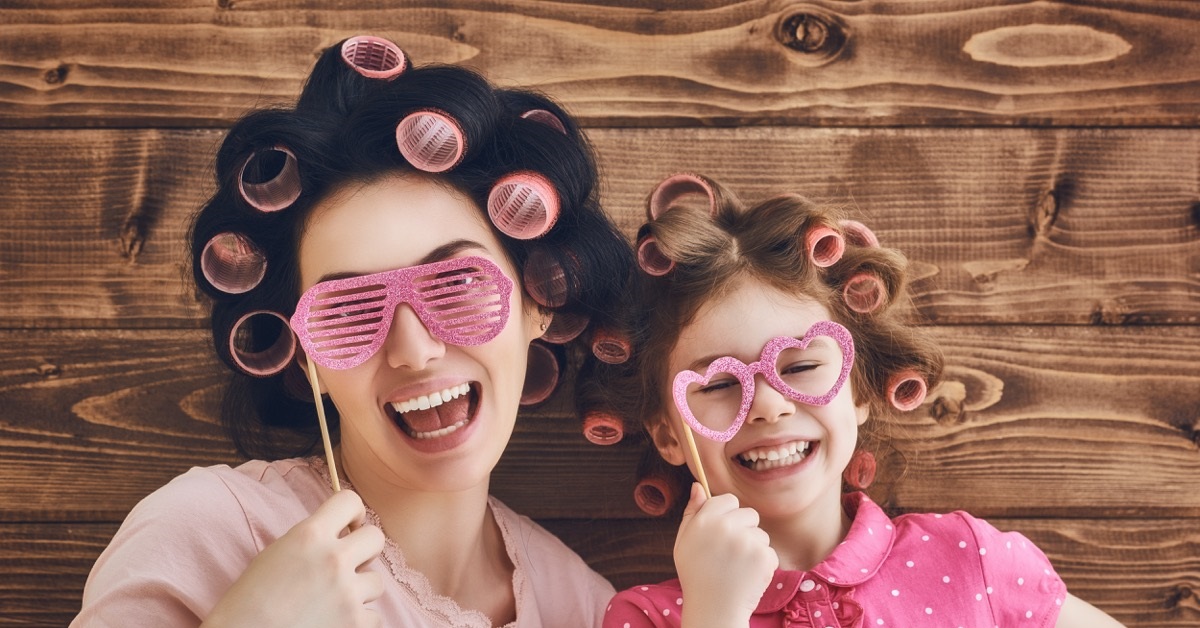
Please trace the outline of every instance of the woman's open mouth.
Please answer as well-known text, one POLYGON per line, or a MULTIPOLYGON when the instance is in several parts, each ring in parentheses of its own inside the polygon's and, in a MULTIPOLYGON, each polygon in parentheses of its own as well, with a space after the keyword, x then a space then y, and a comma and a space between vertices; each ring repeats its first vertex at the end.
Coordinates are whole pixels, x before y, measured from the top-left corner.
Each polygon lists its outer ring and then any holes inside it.
POLYGON ((464 383, 402 401, 385 403, 385 411, 407 436, 417 440, 428 440, 446 437, 466 427, 473 420, 478 409, 479 392, 477 383, 464 383))

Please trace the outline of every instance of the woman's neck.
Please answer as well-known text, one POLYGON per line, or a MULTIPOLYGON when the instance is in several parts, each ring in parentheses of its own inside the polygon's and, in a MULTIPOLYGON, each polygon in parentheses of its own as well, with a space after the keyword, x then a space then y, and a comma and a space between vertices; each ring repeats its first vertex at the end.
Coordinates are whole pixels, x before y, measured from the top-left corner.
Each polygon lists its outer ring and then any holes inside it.
POLYGON ((780 569, 809 571, 828 557, 847 536, 852 522, 843 510, 840 493, 833 493, 815 502, 802 512, 776 518, 763 517, 759 525, 768 535, 780 561, 780 569))
POLYGON ((423 574, 437 593, 456 600, 462 607, 483 611, 493 617, 490 607, 501 583, 505 597, 511 597, 511 580, 513 568, 497 523, 488 505, 488 487, 486 483, 460 491, 448 492, 419 491, 400 485, 366 465, 361 469, 352 463, 341 465, 340 470, 378 517, 384 533, 400 548, 407 566, 423 574))

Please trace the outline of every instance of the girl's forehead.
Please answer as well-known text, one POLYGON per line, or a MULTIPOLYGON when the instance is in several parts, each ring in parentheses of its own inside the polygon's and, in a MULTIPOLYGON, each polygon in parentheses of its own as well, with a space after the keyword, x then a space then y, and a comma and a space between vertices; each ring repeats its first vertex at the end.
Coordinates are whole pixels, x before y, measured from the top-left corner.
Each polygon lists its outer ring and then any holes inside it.
POLYGON ((672 354, 671 365, 686 364, 700 356, 715 354, 739 356, 757 356, 766 342, 777 336, 802 336, 814 322, 831 319, 831 314, 825 306, 804 293, 787 293, 754 280, 745 280, 724 294, 715 296, 701 307, 691 322, 683 328, 672 354))

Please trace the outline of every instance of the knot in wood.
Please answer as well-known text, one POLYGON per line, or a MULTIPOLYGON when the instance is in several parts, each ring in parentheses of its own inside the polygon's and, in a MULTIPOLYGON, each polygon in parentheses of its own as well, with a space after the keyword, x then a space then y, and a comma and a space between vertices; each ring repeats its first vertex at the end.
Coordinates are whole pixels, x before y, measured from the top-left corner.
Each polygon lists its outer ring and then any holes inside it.
POLYGON ((55 379, 61 375, 61 369, 56 365, 45 363, 38 366, 37 371, 40 376, 47 379, 55 379))
POLYGON ((61 64, 54 69, 48 70, 44 73, 44 81, 48 84, 54 85, 64 83, 70 69, 66 64, 61 64))
POLYGON ((1196 227, 1200 228, 1200 202, 1192 203, 1191 210, 1191 218, 1193 223, 1196 227))
POLYGON ((823 60, 832 59, 845 47, 847 39, 845 28, 835 17, 810 9, 788 15, 780 23, 777 35, 781 43, 789 48, 823 60))
POLYGON ((963 409, 961 401, 941 395, 932 401, 930 409, 930 416, 939 423, 956 423, 962 420, 963 414, 963 409))

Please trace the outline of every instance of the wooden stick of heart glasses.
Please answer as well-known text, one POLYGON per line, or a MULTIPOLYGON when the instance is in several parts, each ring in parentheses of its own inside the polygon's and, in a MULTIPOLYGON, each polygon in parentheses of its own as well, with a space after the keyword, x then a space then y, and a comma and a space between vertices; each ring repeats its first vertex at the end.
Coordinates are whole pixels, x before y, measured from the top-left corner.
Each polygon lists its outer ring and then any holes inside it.
POLYGON ((693 431, 689 425, 681 419, 681 423, 683 427, 688 445, 696 466, 696 475, 705 493, 706 497, 712 497, 706 477, 695 442, 693 431))
POLYGON ((330 474, 331 483, 335 492, 340 492, 341 489, 332 449, 326 417, 320 392, 315 363, 311 360, 306 360, 309 372, 309 379, 313 392, 324 449, 330 474))

